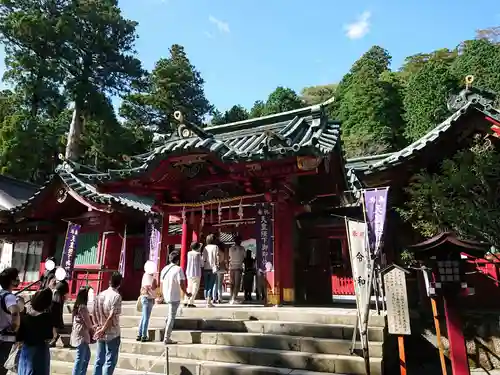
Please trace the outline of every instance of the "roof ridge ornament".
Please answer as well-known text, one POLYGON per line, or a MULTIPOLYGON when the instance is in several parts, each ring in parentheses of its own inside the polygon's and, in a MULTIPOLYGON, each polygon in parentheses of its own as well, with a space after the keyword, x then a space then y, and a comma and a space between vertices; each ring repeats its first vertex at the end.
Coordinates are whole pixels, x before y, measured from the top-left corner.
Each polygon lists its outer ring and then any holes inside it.
POLYGON ((457 95, 451 95, 447 102, 447 106, 450 111, 455 112, 461 110, 465 106, 470 103, 474 104, 478 103, 484 106, 490 106, 495 102, 496 95, 493 91, 485 89, 474 87, 472 85, 476 78, 472 75, 467 75, 464 80, 465 82, 465 88, 457 95))
POLYGON ((177 137, 182 138, 190 138, 196 135, 197 136, 202 139, 209 139, 214 137, 213 134, 207 132, 197 125, 184 120, 184 116, 180 110, 174 112, 174 118, 179 124, 175 127, 177 127, 177 137))

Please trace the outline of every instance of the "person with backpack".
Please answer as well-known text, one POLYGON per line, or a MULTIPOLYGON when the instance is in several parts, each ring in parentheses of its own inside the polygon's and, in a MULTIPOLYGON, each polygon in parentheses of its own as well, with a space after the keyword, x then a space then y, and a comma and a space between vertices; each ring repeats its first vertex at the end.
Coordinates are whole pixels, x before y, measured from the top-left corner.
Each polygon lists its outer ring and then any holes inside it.
POLYGON ((163 268, 160 274, 160 281, 162 289, 163 299, 168 307, 166 321, 164 341, 166 345, 176 343, 170 339, 174 325, 174 323, 181 300, 181 290, 188 298, 192 295, 186 290, 186 278, 184 272, 180 266, 180 254, 178 251, 174 251, 169 254, 169 264, 163 268))
POLYGON ((0 375, 6 375, 7 371, 3 365, 6 361, 16 340, 16 332, 18 331, 20 324, 20 310, 18 305, 16 296, 12 292, 20 283, 18 270, 15 268, 5 268, 0 274, 0 306, 1 304, 0 313, 0 375))

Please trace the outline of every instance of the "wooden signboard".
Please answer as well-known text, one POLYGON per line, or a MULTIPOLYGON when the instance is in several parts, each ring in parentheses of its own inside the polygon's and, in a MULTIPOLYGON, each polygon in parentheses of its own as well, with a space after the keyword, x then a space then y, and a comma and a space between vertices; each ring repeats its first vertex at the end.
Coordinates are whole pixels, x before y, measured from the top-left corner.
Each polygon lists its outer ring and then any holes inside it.
POLYGON ((406 275, 407 271, 399 267, 394 265, 384 273, 383 277, 385 290, 388 326, 388 330, 390 334, 401 335, 410 335, 411 333, 409 312, 408 303, 406 283, 406 275))

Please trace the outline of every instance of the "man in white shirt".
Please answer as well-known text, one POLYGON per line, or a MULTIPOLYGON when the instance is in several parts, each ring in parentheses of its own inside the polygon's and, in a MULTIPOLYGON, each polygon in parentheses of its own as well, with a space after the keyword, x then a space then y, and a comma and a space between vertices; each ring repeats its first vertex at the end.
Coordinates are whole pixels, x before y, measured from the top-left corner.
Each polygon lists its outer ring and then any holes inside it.
POLYGON ((0 284, 1 288, 0 293, 0 360, 2 365, 0 367, 0 375, 7 374, 8 371, 3 366, 9 355, 13 345, 15 342, 15 332, 18 330, 20 322, 20 313, 16 297, 12 292, 13 289, 19 285, 19 271, 15 268, 5 268, 0 274, 0 284))
POLYGON ((181 300, 181 292, 184 292, 188 298, 191 297, 191 293, 187 292, 186 287, 186 279, 183 269, 179 266, 180 260, 180 254, 178 251, 174 251, 169 254, 169 264, 163 268, 160 274, 160 281, 162 289, 163 299, 168 307, 166 321, 164 341, 165 344, 174 344, 170 337, 174 326, 175 319, 181 300))
POLYGON ((234 241, 234 245, 230 247, 229 252, 229 267, 231 290, 231 296, 230 303, 234 304, 240 290, 241 284, 244 256, 245 258, 245 248, 241 244, 242 240, 240 236, 235 236, 234 241))
POLYGON ((186 307, 195 307, 194 302, 199 289, 202 272, 203 263, 202 262, 202 256, 200 252, 201 248, 201 244, 197 242, 193 242, 191 246, 191 250, 187 253, 187 265, 186 269, 187 285, 187 290, 191 295, 189 298, 186 294, 184 305, 186 307))

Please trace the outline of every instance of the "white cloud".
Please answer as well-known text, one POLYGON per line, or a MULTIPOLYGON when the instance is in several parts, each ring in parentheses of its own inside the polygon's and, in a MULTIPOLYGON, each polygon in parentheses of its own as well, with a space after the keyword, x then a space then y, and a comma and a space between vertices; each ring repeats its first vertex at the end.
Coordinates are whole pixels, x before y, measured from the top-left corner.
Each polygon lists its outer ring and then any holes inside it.
POLYGON ((230 31, 229 24, 226 22, 220 20, 211 15, 209 17, 209 21, 215 25, 221 33, 230 33, 230 31))
POLYGON ((346 25, 344 28, 346 32, 346 36, 350 39, 358 39, 362 38, 367 35, 370 30, 370 24, 371 12, 365 11, 359 16, 355 22, 346 25))
POLYGON ((207 31, 205 31, 204 34, 207 38, 212 39, 214 38, 214 35, 211 33, 207 31))

